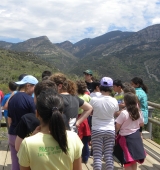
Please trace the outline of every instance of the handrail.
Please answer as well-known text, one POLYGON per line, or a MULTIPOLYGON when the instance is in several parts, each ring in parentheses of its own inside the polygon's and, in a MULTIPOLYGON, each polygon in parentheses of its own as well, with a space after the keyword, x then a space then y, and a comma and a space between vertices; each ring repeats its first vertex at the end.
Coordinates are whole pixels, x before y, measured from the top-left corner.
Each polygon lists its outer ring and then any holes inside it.
POLYGON ((148 101, 148 111, 149 109, 148 117, 148 121, 147 128, 149 132, 150 139, 152 139, 152 123, 157 125, 160 126, 160 121, 157 120, 152 118, 152 115, 155 108, 158 109, 160 109, 160 104, 159 104, 152 102, 148 101))
POLYGON ((148 117, 149 122, 159 125, 160 125, 160 121, 158 121, 149 117, 149 119, 148 117))
POLYGON ((153 107, 156 108, 160 109, 160 104, 157 104, 153 102, 148 101, 148 105, 153 107))

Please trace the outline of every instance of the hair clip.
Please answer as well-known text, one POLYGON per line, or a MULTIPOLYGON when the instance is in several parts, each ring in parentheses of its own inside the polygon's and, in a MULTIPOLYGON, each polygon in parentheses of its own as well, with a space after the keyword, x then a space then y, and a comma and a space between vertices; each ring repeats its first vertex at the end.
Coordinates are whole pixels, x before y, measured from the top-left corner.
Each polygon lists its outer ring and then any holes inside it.
POLYGON ((58 108, 57 107, 53 107, 52 110, 53 111, 58 110, 58 108))

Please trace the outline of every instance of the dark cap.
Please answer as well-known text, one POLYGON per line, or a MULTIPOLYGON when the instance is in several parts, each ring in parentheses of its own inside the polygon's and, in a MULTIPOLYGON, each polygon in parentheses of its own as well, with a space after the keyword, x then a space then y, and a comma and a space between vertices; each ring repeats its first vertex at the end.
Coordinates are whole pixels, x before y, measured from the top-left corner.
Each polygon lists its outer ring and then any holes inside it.
POLYGON ((86 74, 84 73, 91 75, 93 74, 92 70, 87 70, 82 73, 86 74))

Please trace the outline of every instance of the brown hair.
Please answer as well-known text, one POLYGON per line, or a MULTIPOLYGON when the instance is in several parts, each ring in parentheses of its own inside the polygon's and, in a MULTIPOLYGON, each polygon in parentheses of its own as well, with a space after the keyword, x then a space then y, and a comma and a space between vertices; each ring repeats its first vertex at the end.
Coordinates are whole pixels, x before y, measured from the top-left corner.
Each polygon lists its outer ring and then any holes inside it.
POLYGON ((138 102, 138 99, 136 95, 130 92, 126 93, 124 95, 124 101, 128 112, 130 117, 133 121, 139 119, 140 117, 139 110, 137 106, 138 102))
POLYGON ((62 86, 62 90, 63 92, 67 92, 72 95, 76 95, 77 88, 75 83, 66 77, 67 76, 61 73, 56 73, 52 75, 49 77, 49 80, 54 81, 58 87, 59 84, 63 85, 62 86))
POLYGON ((82 94, 82 95, 86 92, 87 86, 85 82, 86 81, 78 80, 80 81, 76 81, 77 86, 77 90, 78 94, 82 94))

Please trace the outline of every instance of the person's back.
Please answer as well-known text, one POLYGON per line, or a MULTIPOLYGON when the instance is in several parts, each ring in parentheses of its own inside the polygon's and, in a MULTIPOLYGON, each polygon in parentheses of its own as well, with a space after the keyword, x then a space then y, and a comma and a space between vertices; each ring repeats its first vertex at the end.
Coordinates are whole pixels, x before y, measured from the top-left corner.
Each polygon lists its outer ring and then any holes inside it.
POLYGON ((82 170, 81 165, 81 154, 83 146, 79 138, 76 133, 70 131, 66 131, 65 125, 62 117, 63 107, 63 101, 61 96, 57 94, 51 89, 46 90, 41 92, 36 99, 37 113, 37 117, 40 119, 41 131, 36 134, 36 135, 25 138, 21 144, 19 151, 17 155, 19 159, 19 162, 21 169, 26 168, 34 170, 52 170, 50 169, 59 170, 82 170))
MULTIPOLYGON (((2 109, 3 107, 6 103, 7 101, 10 97, 12 93, 16 93, 17 85, 13 82, 9 82, 8 86, 9 88, 9 90, 10 92, 6 94, 5 95, 2 101, 2 109)), ((8 110, 4 109, 4 116, 6 120, 7 126, 8 130, 9 129, 7 117, 8 117, 8 110)))
MULTIPOLYGON (((77 134, 73 132, 67 130, 66 135, 67 133, 68 149, 68 154, 65 154, 61 149, 59 145, 55 139, 49 134, 44 134, 40 132, 33 136, 24 139, 23 145, 24 149, 28 152, 29 156, 29 162, 27 165, 26 163, 28 159, 28 155, 23 155, 24 162, 22 161, 21 160, 21 165, 26 166, 24 167, 30 166, 32 170, 48 170, 52 169, 57 170, 63 169, 64 170, 72 170, 73 168, 73 163, 74 159, 78 159, 80 155, 79 154, 79 150, 77 150, 77 142, 81 147, 81 142, 78 138, 77 134)), ((19 156, 24 153, 20 151, 18 154, 19 156)))
POLYGON ((108 130, 110 127, 113 131, 114 129, 114 113, 119 110, 117 110, 118 108, 118 104, 116 99, 110 96, 106 96, 102 95, 98 97, 93 97, 90 102, 90 103, 93 107, 92 124, 92 128, 97 129, 106 127, 107 128, 108 126, 108 130))
POLYGON ((8 106, 8 115, 12 120, 9 130, 9 134, 15 135, 14 129, 16 128, 17 124, 20 120, 23 115, 29 113, 35 113, 35 106, 33 98, 24 92, 17 92, 10 100, 8 106))

